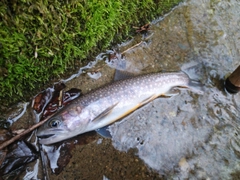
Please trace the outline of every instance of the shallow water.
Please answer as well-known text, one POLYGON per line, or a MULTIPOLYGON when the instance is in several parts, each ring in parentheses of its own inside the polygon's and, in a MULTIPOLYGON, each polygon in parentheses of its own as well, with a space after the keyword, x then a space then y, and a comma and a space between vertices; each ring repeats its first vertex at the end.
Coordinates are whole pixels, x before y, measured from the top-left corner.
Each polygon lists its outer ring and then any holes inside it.
POLYGON ((197 79, 204 83, 205 88, 203 96, 199 96, 189 92, 184 92, 180 95, 169 99, 158 99, 150 103, 121 122, 116 123, 111 126, 111 131, 113 135, 113 143, 114 147, 122 151, 126 151, 132 148, 137 148, 139 157, 150 167, 172 178, 210 179, 232 179, 239 171, 239 153, 240 147, 239 126, 239 94, 235 95, 231 95, 225 92, 223 88, 224 78, 239 65, 240 44, 238 40, 240 37, 240 1, 188 1, 181 5, 161 22, 156 24, 152 42, 148 46, 147 50, 142 48, 136 49, 138 57, 130 53, 131 60, 135 58, 141 57, 140 52, 144 50, 145 56, 150 54, 150 58, 146 57, 145 59, 152 59, 153 62, 157 61, 160 65, 165 57, 167 60, 163 62, 161 69, 165 70, 174 68, 174 66, 181 65, 182 61, 176 62, 174 58, 183 55, 175 50, 176 46, 186 53, 183 58, 183 62, 196 62, 192 68, 187 69, 195 79, 197 79), (168 51, 170 55, 157 54, 161 58, 154 56, 153 50, 157 51, 157 47, 168 51), (162 33, 166 31, 172 38, 171 40, 162 38, 162 33), (159 33, 155 32, 159 29, 159 33), (163 46, 165 42, 167 46, 163 46))
MULTIPOLYGON (((124 119, 110 126, 112 140, 103 139, 97 135, 94 142, 84 146, 76 146, 72 153, 72 157, 68 165, 60 175, 56 176, 48 170, 50 179, 101 179, 105 177, 112 179, 159 179, 163 178, 174 179, 237 179, 240 175, 240 137, 239 122, 240 94, 233 95, 226 93, 223 87, 224 80, 240 63, 239 59, 240 51, 240 2, 235 0, 190 0, 181 4, 163 18, 153 21, 151 29, 146 36, 136 36, 132 41, 118 46, 124 57, 118 56, 114 60, 121 60, 120 67, 118 63, 117 69, 122 69, 139 74, 162 71, 175 71, 184 70, 194 79, 201 81, 204 85, 204 95, 199 95, 189 91, 182 91, 180 95, 169 98, 159 98, 136 111, 124 119)), ((76 87, 81 89, 85 93, 111 81, 115 70, 110 67, 116 67, 113 61, 109 66, 103 60, 109 61, 106 57, 107 52, 99 55, 96 61, 81 69, 78 75, 74 75, 65 81, 68 88, 76 87)), ((32 166, 25 177, 30 177, 29 173, 33 171, 32 176, 36 177, 36 167, 37 161, 32 166)), ((27 111, 22 119, 28 120, 32 118, 31 113, 27 111)), ((52 169, 58 165, 52 161, 52 169)), ((38 178, 43 177, 40 169, 38 178)))

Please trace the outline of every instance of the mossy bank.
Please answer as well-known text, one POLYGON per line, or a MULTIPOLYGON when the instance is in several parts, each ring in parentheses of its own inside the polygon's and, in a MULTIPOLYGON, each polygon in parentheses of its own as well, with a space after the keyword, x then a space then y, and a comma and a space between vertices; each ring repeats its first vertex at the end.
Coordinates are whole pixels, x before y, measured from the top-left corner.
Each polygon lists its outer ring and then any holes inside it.
POLYGON ((44 87, 53 80, 58 80, 64 74, 70 71, 73 72, 74 68, 78 67, 90 57, 109 47, 113 41, 116 43, 122 41, 133 34, 132 26, 140 26, 167 12, 173 7, 178 4, 181 0, 127 0, 123 1, 119 0, 98 1, 94 0, 88 1, 66 0, 43 0, 39 1, 27 0, 2 0, 0 3, 0 96, 1 106, 8 106, 13 103, 22 100, 26 100, 44 87))

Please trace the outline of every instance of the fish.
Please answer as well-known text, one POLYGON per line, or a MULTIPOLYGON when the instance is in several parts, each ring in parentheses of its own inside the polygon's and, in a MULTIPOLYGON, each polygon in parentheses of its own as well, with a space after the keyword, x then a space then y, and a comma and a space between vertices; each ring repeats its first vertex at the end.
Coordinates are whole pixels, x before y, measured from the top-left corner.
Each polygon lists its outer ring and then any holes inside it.
POLYGON ((141 107, 159 97, 170 97, 179 94, 178 88, 183 89, 188 89, 199 94, 203 94, 201 83, 191 80, 185 72, 179 71, 181 72, 175 72, 155 73, 137 76, 113 82, 79 97, 59 111, 39 128, 37 132, 37 135, 41 144, 53 144, 87 132, 96 130, 107 126, 130 114, 135 110, 141 107))

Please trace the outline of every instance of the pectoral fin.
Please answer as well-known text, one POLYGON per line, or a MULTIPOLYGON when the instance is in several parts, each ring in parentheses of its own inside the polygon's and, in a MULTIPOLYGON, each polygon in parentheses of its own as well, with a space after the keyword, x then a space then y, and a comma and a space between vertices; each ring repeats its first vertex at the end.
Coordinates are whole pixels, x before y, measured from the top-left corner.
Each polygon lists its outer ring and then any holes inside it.
POLYGON ((100 119, 101 119, 109 114, 118 103, 114 104, 113 106, 109 107, 106 109, 95 118, 91 121, 96 121, 100 119))
MULTIPOLYGON (((152 95, 147 98, 146 97, 140 97, 140 99, 134 99, 131 103, 127 103, 126 105, 119 108, 117 105, 119 103, 117 103, 111 107, 105 110, 92 121, 93 122, 90 130, 95 130, 99 128, 99 127, 103 127, 109 125, 114 122, 126 116, 138 108, 144 105, 158 97, 158 95, 152 95)), ((102 134, 101 131, 100 134, 102 134)))

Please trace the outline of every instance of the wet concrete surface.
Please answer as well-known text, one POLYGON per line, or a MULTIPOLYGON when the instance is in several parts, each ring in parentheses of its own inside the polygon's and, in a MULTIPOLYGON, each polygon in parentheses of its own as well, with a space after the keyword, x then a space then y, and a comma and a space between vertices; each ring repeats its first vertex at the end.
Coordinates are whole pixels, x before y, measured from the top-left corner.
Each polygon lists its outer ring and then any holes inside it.
MULTIPOLYGON (((212 1, 208 0, 188 0, 181 4, 163 18, 153 21, 150 30, 146 36, 138 35, 131 41, 119 46, 119 51, 123 53, 126 64, 126 70, 138 74, 153 72, 177 71, 184 70, 193 78, 200 81, 204 84, 204 95, 199 95, 189 91, 182 91, 180 95, 169 98, 159 98, 141 108, 122 120, 111 125, 110 129, 113 137, 110 141, 95 134, 94 141, 86 145, 77 145, 71 153, 72 157, 69 163, 59 175, 53 174, 50 168, 48 169, 49 179, 103 179, 103 176, 113 180, 122 179, 239 179, 240 166, 239 111, 240 94, 232 95, 225 92, 223 86, 224 79, 239 65, 240 45, 240 2, 235 0, 212 1)), ((99 71, 102 76, 98 79, 92 79, 85 73, 65 83, 68 88, 80 88, 85 93, 112 81, 114 74, 114 69, 109 67, 104 61, 101 61, 88 71, 99 71)), ((20 120, 32 125, 33 115, 28 111, 20 120)), ((38 178, 43 179, 41 165, 38 171, 38 178)))

